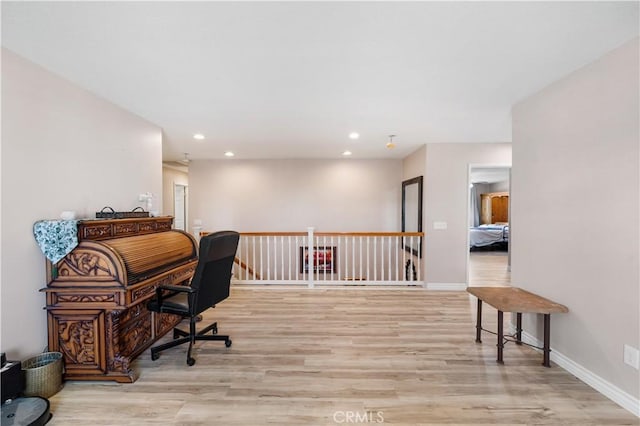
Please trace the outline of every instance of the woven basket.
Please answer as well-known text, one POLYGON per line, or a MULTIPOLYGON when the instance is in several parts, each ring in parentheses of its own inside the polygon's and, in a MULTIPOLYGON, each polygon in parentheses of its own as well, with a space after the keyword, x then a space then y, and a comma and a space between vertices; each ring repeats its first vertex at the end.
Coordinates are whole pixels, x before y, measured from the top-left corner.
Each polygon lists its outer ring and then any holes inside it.
POLYGON ((25 383, 24 396, 36 396, 48 398, 56 394, 62 387, 63 359, 62 353, 58 352, 46 352, 22 362, 22 367, 25 377, 25 383))

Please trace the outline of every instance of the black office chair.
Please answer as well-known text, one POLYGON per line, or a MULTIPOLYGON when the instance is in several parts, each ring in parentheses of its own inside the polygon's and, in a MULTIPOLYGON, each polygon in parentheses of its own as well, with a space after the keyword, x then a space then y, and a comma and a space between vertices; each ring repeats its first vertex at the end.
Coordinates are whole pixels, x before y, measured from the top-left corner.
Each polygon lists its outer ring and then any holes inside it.
POLYGON ((196 333, 196 323, 199 319, 201 313, 227 298, 229 294, 232 269, 240 235, 234 231, 220 231, 201 237, 199 248, 199 257, 195 272, 189 286, 161 285, 156 288, 156 297, 148 303, 148 309, 154 312, 174 314, 190 320, 189 333, 174 327, 173 341, 156 346, 151 348, 151 360, 157 360, 160 351, 188 342, 189 348, 187 354, 187 363, 190 367, 195 364, 195 359, 191 357, 192 346, 196 340, 224 340, 226 347, 230 347, 232 343, 229 336, 217 334, 217 323, 211 324, 196 333), (210 330, 212 334, 206 335, 210 330))

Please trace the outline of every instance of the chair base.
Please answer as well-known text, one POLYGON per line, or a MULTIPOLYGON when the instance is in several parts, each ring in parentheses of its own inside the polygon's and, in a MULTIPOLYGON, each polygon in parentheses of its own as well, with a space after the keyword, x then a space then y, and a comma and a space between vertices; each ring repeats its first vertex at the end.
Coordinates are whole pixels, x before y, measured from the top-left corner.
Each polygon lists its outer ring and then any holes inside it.
POLYGON ((190 367, 195 364, 195 359, 191 355, 192 348, 195 341, 224 341, 227 348, 231 346, 232 342, 228 335, 217 335, 217 323, 213 323, 196 333, 195 330, 195 321, 198 320, 194 317, 190 322, 190 329, 191 333, 186 332, 178 328, 174 328, 173 333, 174 340, 151 348, 151 359, 155 361, 159 358, 159 353, 164 350, 189 342, 189 347, 187 353, 187 363, 190 367), (209 332, 210 330, 212 334, 205 334, 209 332))

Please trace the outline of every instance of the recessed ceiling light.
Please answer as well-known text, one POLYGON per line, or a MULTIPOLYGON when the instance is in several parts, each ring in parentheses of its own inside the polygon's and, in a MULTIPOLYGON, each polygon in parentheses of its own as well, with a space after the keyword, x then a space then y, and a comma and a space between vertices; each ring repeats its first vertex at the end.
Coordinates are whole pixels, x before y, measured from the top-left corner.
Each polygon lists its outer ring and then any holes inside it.
POLYGON ((347 150, 343 152, 342 155, 345 156, 351 156, 352 154, 352 152, 347 150))
POLYGON ((232 157, 236 154, 232 153, 234 152, 228 151, 223 154, 227 157, 232 157))
POLYGON ((349 138, 353 140, 355 140, 359 138, 360 137, 359 133, 355 132, 351 132, 349 135, 349 138))
POLYGON ((203 134, 197 133, 193 135, 193 138, 197 140, 202 140, 206 137, 203 134))

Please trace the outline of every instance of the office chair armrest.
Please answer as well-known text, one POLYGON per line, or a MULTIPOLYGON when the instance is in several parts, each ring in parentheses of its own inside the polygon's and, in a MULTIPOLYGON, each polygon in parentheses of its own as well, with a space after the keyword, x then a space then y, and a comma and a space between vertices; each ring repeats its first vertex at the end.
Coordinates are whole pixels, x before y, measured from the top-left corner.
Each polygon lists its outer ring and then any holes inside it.
POLYGON ((197 293, 195 289, 189 286, 165 285, 158 285, 155 290, 155 298, 159 306, 165 298, 173 296, 179 293, 185 293, 192 294, 197 293), (170 293, 163 295, 164 290, 170 291, 170 293))
POLYGON ((189 286, 167 285, 161 285, 156 288, 156 291, 161 290, 168 290, 176 292, 193 293, 197 291, 197 290, 189 286))

